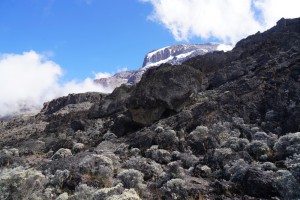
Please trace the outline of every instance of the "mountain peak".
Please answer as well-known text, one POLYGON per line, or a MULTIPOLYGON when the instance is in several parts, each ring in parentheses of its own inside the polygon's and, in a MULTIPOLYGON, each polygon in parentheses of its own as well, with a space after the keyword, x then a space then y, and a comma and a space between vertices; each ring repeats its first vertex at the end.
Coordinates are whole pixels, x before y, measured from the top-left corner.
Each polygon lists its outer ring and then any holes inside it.
POLYGON ((151 51, 145 56, 142 68, 146 69, 153 66, 157 66, 164 63, 176 64, 180 64, 192 57, 199 55, 203 55, 209 52, 215 51, 218 50, 219 44, 207 43, 209 44, 183 44, 171 46, 164 47, 160 49, 151 51))

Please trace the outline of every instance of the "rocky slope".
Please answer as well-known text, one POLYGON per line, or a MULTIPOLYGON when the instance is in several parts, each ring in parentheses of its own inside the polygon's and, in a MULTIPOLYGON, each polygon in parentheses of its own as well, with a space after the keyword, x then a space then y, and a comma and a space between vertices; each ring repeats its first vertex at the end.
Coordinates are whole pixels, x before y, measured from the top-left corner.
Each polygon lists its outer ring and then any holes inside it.
POLYGON ((173 66, 169 64, 147 70, 137 85, 123 85, 108 95, 96 93, 74 94, 48 102, 37 116, 28 116, 0 123, 0 199, 186 199, 300 199, 300 31, 300 19, 281 19, 275 27, 263 33, 258 33, 240 41, 231 52, 215 52, 193 58, 180 65, 173 66))

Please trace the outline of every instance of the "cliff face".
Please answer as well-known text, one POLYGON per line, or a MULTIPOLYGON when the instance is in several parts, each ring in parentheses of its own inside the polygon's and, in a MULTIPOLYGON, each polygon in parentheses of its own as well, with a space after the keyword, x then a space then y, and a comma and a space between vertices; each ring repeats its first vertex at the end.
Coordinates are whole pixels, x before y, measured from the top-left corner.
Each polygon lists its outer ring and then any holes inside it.
POLYGON ((93 93, 69 95, 47 103, 38 115, 14 119, 0 124, 0 199, 16 199, 29 198, 52 199, 56 197, 74 199, 269 199, 273 198, 288 199, 300 199, 300 193, 300 72, 300 19, 281 19, 275 27, 263 33, 258 33, 241 40, 231 52, 214 52, 192 58, 179 65, 166 64, 148 69, 136 85, 122 85, 108 95, 93 93))

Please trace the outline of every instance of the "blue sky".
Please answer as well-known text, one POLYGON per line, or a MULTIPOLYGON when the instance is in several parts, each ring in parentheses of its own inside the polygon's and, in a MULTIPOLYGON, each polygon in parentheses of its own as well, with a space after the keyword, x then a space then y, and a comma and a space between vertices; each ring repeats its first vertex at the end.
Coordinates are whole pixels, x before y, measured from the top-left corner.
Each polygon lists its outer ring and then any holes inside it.
POLYGON ((115 72, 123 68, 136 69, 142 65, 144 55, 149 51, 165 46, 178 43, 172 36, 168 30, 147 18, 151 11, 152 7, 149 3, 144 3, 134 0, 111 0, 107 1, 99 0, 90 1, 82 0, 1 0, 0 5, 0 35, 2 39, 0 41, 0 53, 21 53, 26 51, 33 50, 41 54, 47 55, 50 59, 59 64, 64 70, 64 80, 78 79, 82 79, 93 76, 92 72, 115 72))

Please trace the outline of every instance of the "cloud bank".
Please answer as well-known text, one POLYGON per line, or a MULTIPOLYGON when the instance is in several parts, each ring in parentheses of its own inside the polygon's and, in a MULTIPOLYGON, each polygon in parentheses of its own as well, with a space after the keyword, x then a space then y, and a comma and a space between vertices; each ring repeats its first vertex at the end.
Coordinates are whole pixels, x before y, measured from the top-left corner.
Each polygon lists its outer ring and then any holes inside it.
POLYGON ((54 98, 72 93, 77 93, 90 91, 105 92, 110 92, 107 89, 95 84, 92 78, 87 78, 81 82, 71 81, 64 84, 59 83, 60 79, 63 75, 62 68, 57 64, 43 56, 33 51, 29 51, 22 54, 8 54, 0 55, 0 118, 5 116, 12 115, 21 112, 30 111, 40 109, 44 102, 48 101, 54 98))
POLYGON ((263 31, 275 25, 278 20, 283 17, 288 18, 299 17, 300 0, 234 0, 139 0, 143 2, 151 3, 153 7, 153 13, 148 17, 152 20, 161 24, 169 30, 177 41, 187 41, 193 37, 199 37, 206 40, 208 39, 215 38, 223 42, 234 44, 239 40, 248 35, 256 33, 258 31, 263 31))

